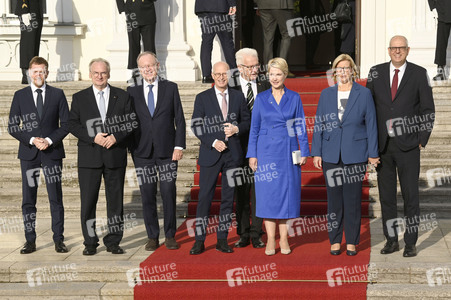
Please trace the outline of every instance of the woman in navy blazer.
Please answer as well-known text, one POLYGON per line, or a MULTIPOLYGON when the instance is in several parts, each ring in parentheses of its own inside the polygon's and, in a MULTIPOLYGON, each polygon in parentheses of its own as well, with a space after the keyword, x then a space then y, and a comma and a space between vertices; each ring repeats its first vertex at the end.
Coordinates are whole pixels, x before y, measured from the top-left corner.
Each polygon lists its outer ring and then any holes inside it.
POLYGON ((326 180, 328 203, 328 212, 327 216, 332 255, 339 255, 344 228, 347 247, 347 255, 357 255, 356 246, 359 242, 360 232, 362 183, 365 177, 367 162, 375 166, 379 163, 378 150, 376 114, 373 100, 370 90, 354 82, 357 75, 357 68, 350 55, 342 54, 335 59, 333 63, 334 78, 337 84, 323 90, 320 97, 316 114, 312 146, 313 163, 316 168, 322 169, 326 180))

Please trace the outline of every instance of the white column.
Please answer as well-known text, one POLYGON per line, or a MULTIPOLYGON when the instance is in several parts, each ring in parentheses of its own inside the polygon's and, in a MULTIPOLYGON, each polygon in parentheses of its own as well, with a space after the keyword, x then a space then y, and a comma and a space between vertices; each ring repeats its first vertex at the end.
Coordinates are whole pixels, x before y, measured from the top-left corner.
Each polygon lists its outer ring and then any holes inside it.
POLYGON ((157 11, 157 32, 160 33, 157 37, 157 53, 160 60, 161 57, 161 72, 162 76, 166 76, 170 81, 196 81, 199 77, 199 69, 197 65, 189 55, 188 52, 192 50, 191 46, 187 44, 185 34, 186 25, 185 12, 185 0, 166 0, 165 4, 160 1, 156 1, 157 11))
POLYGON ((131 71, 127 70, 128 60, 128 42, 127 27, 125 19, 125 14, 119 14, 118 10, 115 3, 109 7, 112 7, 110 12, 113 16, 113 27, 114 37, 112 42, 107 46, 107 50, 110 54, 107 59, 110 63, 111 67, 111 74, 110 81, 124 81, 128 80, 131 76, 131 71))

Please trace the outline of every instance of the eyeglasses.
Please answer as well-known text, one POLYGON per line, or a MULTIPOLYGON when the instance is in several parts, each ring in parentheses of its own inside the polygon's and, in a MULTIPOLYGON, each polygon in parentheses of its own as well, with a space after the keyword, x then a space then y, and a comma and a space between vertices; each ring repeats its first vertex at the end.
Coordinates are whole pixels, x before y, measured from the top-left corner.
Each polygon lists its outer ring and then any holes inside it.
POLYGON ((148 69, 152 69, 156 66, 158 65, 156 64, 153 64, 149 65, 139 66, 139 69, 145 69, 143 70, 148 69))
POLYGON ((250 66, 246 66, 246 65, 241 64, 239 65, 249 71, 250 70, 254 69, 258 69, 260 66, 259 64, 250 66))
POLYGON ((349 71, 353 68, 350 67, 338 67, 335 69, 336 71, 337 72, 349 71))
POLYGON ((91 72, 92 75, 96 77, 103 77, 108 75, 108 72, 91 72))
POLYGON ((216 77, 227 77, 228 73, 214 73, 212 74, 216 77))
POLYGON ((408 47, 406 46, 402 46, 404 47, 389 47, 389 50, 392 52, 398 52, 396 51, 404 52, 406 51, 408 47))

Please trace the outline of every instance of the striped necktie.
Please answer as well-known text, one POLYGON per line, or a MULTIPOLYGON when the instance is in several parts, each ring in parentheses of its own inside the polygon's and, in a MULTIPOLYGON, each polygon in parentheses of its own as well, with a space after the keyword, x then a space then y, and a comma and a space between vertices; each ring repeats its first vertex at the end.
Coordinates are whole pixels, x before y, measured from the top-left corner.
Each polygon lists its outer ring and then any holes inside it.
POLYGON ((251 82, 248 82, 247 87, 248 85, 247 97, 246 95, 247 101, 247 105, 250 111, 252 111, 254 103, 254 96, 252 88, 251 82))

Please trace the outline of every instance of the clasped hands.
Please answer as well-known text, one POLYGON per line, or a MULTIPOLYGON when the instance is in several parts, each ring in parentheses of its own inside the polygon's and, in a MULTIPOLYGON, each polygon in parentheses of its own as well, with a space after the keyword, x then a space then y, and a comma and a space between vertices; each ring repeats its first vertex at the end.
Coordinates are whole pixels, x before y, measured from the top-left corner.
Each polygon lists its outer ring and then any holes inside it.
POLYGON ((116 140, 113 134, 103 133, 98 133, 95 137, 94 142, 99 145, 107 149, 108 149, 113 146, 116 142, 116 140))
MULTIPOLYGON (((239 132, 238 127, 230 123, 224 123, 224 132, 227 139, 237 133, 239 132)), ((227 149, 227 145, 223 141, 217 140, 214 145, 214 147, 218 152, 222 152, 227 149)))
POLYGON ((46 150, 50 145, 48 141, 44 138, 39 137, 35 137, 32 142, 36 147, 37 148, 41 151, 46 150))

